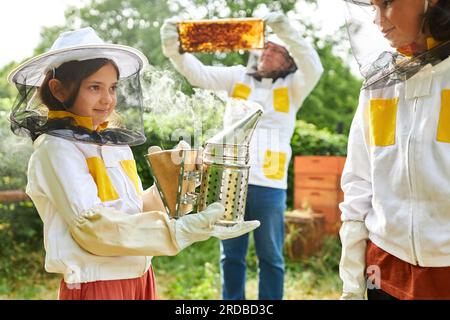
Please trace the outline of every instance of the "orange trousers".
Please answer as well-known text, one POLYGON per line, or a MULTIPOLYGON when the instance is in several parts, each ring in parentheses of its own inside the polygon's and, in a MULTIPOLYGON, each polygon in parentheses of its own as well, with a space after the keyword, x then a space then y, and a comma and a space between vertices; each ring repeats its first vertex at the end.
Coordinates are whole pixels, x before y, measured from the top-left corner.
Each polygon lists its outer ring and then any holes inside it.
POLYGON ((156 300, 156 290, 154 274, 151 266, 150 269, 142 276, 138 278, 118 280, 97 281, 84 283, 73 285, 68 285, 62 280, 61 280, 58 300, 156 300))

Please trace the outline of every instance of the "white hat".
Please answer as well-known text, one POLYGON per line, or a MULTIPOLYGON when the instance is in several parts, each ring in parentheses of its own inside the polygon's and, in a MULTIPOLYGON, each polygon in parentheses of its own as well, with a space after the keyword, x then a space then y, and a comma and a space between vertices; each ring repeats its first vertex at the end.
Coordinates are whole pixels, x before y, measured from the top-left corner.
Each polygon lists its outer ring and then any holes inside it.
POLYGON ((126 78, 136 73, 148 64, 148 61, 144 54, 138 50, 128 46, 113 44, 106 44, 90 26, 82 29, 61 33, 58 38, 47 52, 30 59, 13 70, 8 77, 8 81, 12 84, 24 84, 34 86, 40 86, 47 72, 53 68, 56 68, 65 62, 72 61, 79 61, 98 58, 105 58, 113 60, 119 68, 120 78, 126 78))
POLYGON ((287 48, 287 47, 286 43, 282 40, 275 34, 272 34, 268 36, 267 41, 283 47, 283 48, 287 48))

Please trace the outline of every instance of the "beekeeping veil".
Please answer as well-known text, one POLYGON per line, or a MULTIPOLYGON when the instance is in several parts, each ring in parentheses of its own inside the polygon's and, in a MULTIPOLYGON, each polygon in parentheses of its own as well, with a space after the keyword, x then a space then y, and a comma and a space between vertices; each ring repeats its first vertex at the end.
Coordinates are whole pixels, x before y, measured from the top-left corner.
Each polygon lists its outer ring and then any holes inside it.
MULTIPOLYGON (((25 62, 12 71, 8 78, 9 82, 17 87, 18 95, 10 114, 11 128, 15 134, 24 134, 30 136, 33 141, 39 136, 44 133, 77 141, 105 145, 137 145, 146 142, 143 127, 143 107, 141 87, 139 80, 139 73, 148 63, 146 57, 136 49, 124 45, 107 44, 99 37, 91 27, 62 33, 55 42, 48 52, 39 55, 25 62), (73 61, 82 61, 101 58, 111 60, 120 72, 116 91, 117 103, 114 111, 106 122, 96 128, 83 123, 70 112, 71 104, 62 102, 63 107, 59 106, 49 112, 49 108, 40 99, 39 90, 45 77, 50 74, 52 78, 58 79, 58 69, 65 63, 73 61)), ((85 119, 93 121, 88 117, 81 117, 85 119)))
MULTIPOLYGON (((353 53, 358 63, 361 73, 365 80, 363 85, 363 89, 369 88, 374 89, 390 86, 403 81, 407 80, 428 64, 434 65, 440 62, 448 56, 450 52, 450 42, 447 40, 441 41, 437 41, 431 37, 427 39, 427 45, 428 49, 424 52, 414 55, 408 47, 397 49, 391 47, 389 43, 384 37, 379 27, 380 16, 380 8, 376 5, 377 1, 365 0, 344 0, 346 5, 346 19, 347 29, 353 53)), ((424 7, 422 24, 422 28, 424 27, 426 14, 430 11, 428 0, 424 0, 424 7)), ((446 16, 450 18, 450 12, 445 12, 446 16)), ((438 10, 446 10, 439 7, 438 10)))
MULTIPOLYGON (((247 65, 247 73, 254 76, 258 79, 258 66, 263 50, 255 50, 250 51, 248 60, 247 65)), ((292 63, 287 69, 283 70, 279 70, 273 74, 273 78, 275 79, 279 77, 284 77, 291 73, 295 72, 297 70, 297 66, 294 60, 288 51, 285 52, 287 52, 286 59, 291 59, 292 63)), ((282 40, 275 34, 269 34, 267 37, 266 44, 270 42, 286 49, 287 50, 287 44, 282 40)))

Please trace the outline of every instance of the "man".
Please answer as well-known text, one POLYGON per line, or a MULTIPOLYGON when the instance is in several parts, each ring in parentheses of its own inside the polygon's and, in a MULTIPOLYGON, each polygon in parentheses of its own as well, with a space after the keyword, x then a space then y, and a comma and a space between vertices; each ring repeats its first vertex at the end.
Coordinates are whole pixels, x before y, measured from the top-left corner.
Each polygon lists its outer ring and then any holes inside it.
MULTIPOLYGON (((291 155, 290 141, 295 127, 296 114, 305 99, 317 83, 323 71, 317 52, 303 40, 298 37, 298 33, 292 28, 286 16, 280 13, 269 13, 264 21, 276 35, 270 36, 259 58, 251 54, 247 68, 241 65, 228 67, 205 66, 190 53, 179 54, 178 34, 175 21, 167 20, 161 29, 163 52, 171 61, 177 70, 194 86, 212 90, 226 90, 230 97, 258 102, 263 108, 264 113, 257 126, 250 145, 250 161, 251 165, 245 219, 257 219, 261 221, 261 226, 254 234, 255 248, 259 263, 259 299, 283 299, 284 271, 283 247, 284 239, 284 217, 287 182, 287 170, 291 155)), ((221 242, 222 299, 245 299, 246 257, 248 246, 248 235, 221 242)), ((225 111, 224 123, 231 123, 241 116, 240 112, 232 108, 225 111)))

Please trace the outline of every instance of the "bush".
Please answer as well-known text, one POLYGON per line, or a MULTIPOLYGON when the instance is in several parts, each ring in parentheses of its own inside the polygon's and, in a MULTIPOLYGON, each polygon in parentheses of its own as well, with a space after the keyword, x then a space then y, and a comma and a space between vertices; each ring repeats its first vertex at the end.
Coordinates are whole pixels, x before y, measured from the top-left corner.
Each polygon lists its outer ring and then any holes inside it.
POLYGON ((0 100, 0 190, 7 190, 24 188, 26 181, 26 174, 27 162, 32 151, 32 148, 30 139, 16 136, 11 132, 9 120, 8 118, 9 114, 6 110, 7 108, 11 108, 12 103, 12 99, 2 98, 0 100))
POLYGON ((0 296, 15 290, 20 284, 29 280, 34 279, 45 273, 44 268, 44 254, 42 230, 42 222, 38 214, 31 201, 25 201, 17 203, 5 204, 0 203, 0 256, 2 257, 0 261, 0 296))
POLYGON ((302 155, 342 156, 346 156, 348 138, 344 135, 331 133, 328 129, 317 129, 315 125, 307 123, 301 120, 297 120, 293 136, 291 141, 292 153, 292 157, 288 171, 288 185, 287 204, 288 208, 292 209, 293 203, 293 187, 294 179, 293 160, 295 156, 302 155))
POLYGON ((320 155, 341 156, 345 156, 347 151, 347 135, 331 133, 328 129, 318 129, 315 125, 299 120, 297 120, 295 130, 291 142, 293 155, 320 155))

